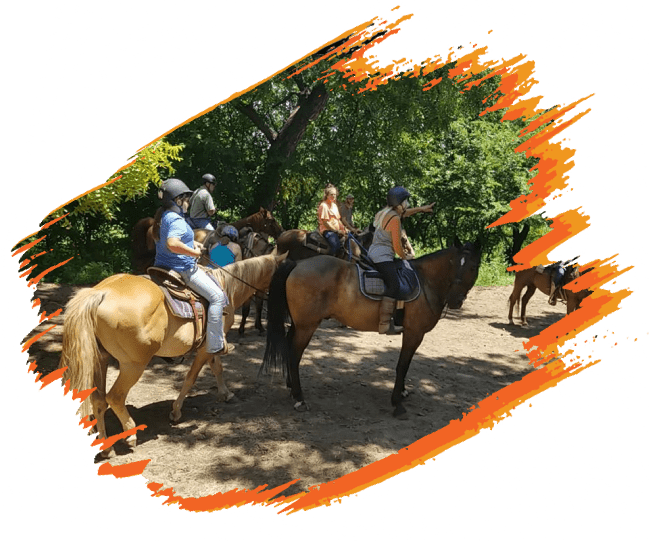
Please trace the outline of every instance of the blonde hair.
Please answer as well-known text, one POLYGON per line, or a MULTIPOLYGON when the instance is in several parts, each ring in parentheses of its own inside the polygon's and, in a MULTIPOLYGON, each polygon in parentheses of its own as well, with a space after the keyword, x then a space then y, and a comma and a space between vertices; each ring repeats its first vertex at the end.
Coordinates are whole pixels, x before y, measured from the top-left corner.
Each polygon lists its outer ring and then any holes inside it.
POLYGON ((322 201, 326 201, 327 198, 330 193, 334 193, 337 198, 338 194, 338 190, 333 184, 329 183, 325 186, 324 191, 324 195, 322 201))

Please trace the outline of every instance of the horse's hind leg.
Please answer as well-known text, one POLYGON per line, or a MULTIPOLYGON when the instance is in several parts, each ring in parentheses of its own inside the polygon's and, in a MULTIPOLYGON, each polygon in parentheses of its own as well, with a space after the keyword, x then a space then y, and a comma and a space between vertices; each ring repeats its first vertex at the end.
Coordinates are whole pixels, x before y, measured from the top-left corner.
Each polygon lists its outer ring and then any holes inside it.
POLYGON ((405 388, 405 380, 410 363, 415 352, 423 340, 424 333, 410 333, 406 332, 403 336, 402 347, 396 369, 396 378, 391 398, 391 402, 394 408, 393 416, 403 419, 406 415, 406 410, 402 403, 403 400, 407 394, 405 388))
POLYGON ((527 289, 521 300, 521 325, 526 326, 528 323, 525 315, 526 309, 527 304, 535 292, 537 287, 533 285, 528 285, 527 289))
POLYGON ((309 409, 304 399, 301 387, 299 375, 299 366, 303 353, 319 324, 319 321, 315 326, 304 328, 297 328, 294 324, 289 332, 289 339, 291 344, 290 351, 291 356, 289 362, 289 367, 287 377, 287 384, 290 388, 291 394, 295 401, 294 408, 299 411, 305 411, 309 409))
MULTIPOLYGON (((119 374, 110 391, 106 396, 106 401, 118 418, 125 432, 137 426, 128 412, 125 404, 128 393, 133 386, 140 378, 152 356, 151 354, 145 362, 119 361, 119 374)), ((125 440, 130 447, 135 447, 137 439, 136 434, 131 434, 125 440)))
POLYGON ((513 310, 516 303, 520 301, 520 297, 522 289, 521 285, 515 281, 514 285, 514 289, 512 293, 509 298, 509 315, 508 313, 509 324, 514 325, 513 318, 513 310))
MULTIPOLYGON (((98 434, 98 439, 106 439, 107 435, 105 424, 105 414, 108 408, 108 404, 106 400, 106 379, 108 362, 111 357, 107 352, 103 351, 100 357, 100 381, 95 392, 91 394, 92 409, 96 421, 95 428, 98 434)), ((100 452, 101 457, 107 457, 110 453, 111 449, 110 447, 100 452)))

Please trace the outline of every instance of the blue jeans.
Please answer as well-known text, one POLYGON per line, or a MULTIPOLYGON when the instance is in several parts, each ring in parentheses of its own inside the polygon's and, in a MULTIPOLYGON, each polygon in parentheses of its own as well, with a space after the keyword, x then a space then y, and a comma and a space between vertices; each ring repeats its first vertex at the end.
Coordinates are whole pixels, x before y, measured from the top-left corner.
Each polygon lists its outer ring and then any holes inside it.
POLYGON ((225 341, 223 326, 223 308, 227 303, 227 299, 225 295, 218 285, 209 277, 203 269, 195 265, 192 269, 180 271, 179 272, 188 287, 208 300, 209 306, 207 312, 207 324, 206 351, 209 353, 215 353, 224 347, 225 341))
POLYGON ((332 255, 335 257, 341 248, 341 244, 340 239, 337 233, 333 231, 324 231, 323 236, 330 246, 332 250, 332 255))

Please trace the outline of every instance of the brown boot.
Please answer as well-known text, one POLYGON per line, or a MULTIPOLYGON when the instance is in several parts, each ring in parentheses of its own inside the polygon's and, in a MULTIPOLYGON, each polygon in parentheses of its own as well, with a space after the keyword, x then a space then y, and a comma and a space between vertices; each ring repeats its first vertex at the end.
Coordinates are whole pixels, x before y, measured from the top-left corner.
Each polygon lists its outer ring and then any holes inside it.
POLYGON ((379 309, 379 325, 378 330, 379 334, 398 334, 403 331, 403 327, 395 327, 393 319, 393 315, 396 302, 395 298, 383 297, 379 309))

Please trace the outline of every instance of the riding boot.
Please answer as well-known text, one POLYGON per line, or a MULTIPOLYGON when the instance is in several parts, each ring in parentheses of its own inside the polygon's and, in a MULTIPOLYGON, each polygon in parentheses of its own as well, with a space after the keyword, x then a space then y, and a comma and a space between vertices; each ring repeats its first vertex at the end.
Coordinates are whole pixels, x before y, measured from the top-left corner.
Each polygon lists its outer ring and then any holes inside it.
POLYGON ((394 325, 393 314, 396 302, 395 298, 383 297, 379 307, 379 326, 378 330, 379 334, 398 334, 402 332, 403 328, 394 325))

